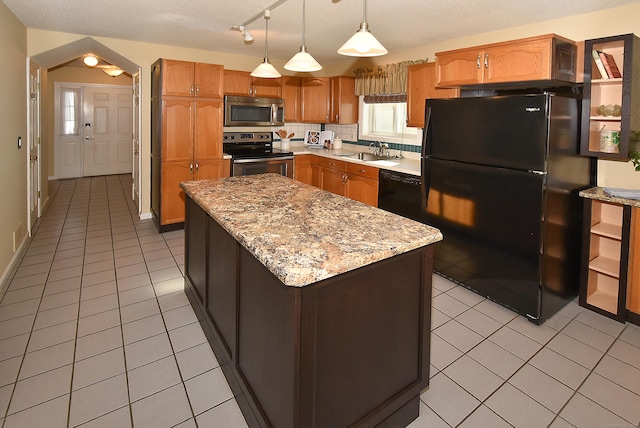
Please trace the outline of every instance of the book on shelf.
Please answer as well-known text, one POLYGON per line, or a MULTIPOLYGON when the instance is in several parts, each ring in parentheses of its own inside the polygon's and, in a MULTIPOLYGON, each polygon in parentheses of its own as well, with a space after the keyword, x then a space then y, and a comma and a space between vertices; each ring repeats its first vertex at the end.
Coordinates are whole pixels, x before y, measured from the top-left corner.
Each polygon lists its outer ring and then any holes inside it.
POLYGON ((592 56, 595 64, 600 74, 602 79, 608 79, 609 77, 607 72, 604 66, 604 64, 600 56, 600 51, 594 49, 592 52, 592 56))
POLYGON ((614 58, 612 55, 605 52, 600 51, 599 54, 601 60, 610 79, 611 78, 621 78, 622 75, 618 68, 614 58))

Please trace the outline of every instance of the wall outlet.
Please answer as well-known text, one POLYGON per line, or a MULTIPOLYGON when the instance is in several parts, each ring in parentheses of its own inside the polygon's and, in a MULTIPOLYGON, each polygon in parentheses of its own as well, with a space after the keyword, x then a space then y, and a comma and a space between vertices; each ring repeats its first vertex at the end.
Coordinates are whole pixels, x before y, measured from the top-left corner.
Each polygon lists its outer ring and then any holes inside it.
POLYGON ((13 235, 13 252, 15 253, 17 250, 22 238, 22 225, 20 221, 15 229, 14 228, 13 235))

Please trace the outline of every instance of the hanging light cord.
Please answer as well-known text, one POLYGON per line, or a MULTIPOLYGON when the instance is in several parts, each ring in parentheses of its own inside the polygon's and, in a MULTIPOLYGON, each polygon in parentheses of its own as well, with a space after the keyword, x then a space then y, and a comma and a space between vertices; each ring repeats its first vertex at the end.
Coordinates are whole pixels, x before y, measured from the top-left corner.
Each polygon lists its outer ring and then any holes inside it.
POLYGON ((305 4, 305 0, 303 0, 303 4, 302 23, 302 46, 305 46, 305 27, 306 19, 305 8, 306 10, 305 4))
POLYGON ((361 25, 361 29, 368 31, 368 26, 366 18, 366 0, 363 0, 363 21, 361 25))
POLYGON ((266 25, 265 34, 265 59, 269 58, 268 57, 268 24, 270 17, 270 12, 267 8, 265 11, 264 17, 266 25))

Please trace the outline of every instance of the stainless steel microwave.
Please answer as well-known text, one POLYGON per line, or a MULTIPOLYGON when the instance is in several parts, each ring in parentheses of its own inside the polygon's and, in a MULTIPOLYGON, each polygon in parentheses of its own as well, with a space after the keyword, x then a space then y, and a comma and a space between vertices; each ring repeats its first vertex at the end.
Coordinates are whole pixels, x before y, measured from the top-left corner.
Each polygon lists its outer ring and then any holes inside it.
POLYGON ((284 125, 284 100, 279 98, 265 98, 242 96, 224 96, 224 126, 273 126, 284 125))

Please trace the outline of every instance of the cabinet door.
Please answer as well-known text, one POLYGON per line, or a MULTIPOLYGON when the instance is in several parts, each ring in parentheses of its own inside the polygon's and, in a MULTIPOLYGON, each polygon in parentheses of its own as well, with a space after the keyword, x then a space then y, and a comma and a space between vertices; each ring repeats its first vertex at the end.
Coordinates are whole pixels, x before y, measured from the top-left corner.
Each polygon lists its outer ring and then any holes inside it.
POLYGON ((197 101, 195 105, 194 152, 193 157, 194 161, 199 163, 211 160, 222 158, 222 141, 223 103, 220 101, 197 101))
POLYGON ((483 75, 483 66, 482 64, 483 52, 473 47, 474 49, 460 50, 444 53, 439 53, 436 58, 436 86, 451 86, 470 85, 482 83, 483 75))
POLYGON ((534 40, 526 42, 521 41, 494 47, 487 47, 484 51, 482 62, 484 73, 483 84, 547 79, 551 78, 552 44, 551 38, 544 40, 534 40))
POLYGON ((162 59, 161 61, 162 71, 162 95, 167 96, 193 96, 195 91, 194 80, 195 64, 192 62, 162 59))
POLYGON ((311 161, 311 155, 297 155, 294 159, 294 179, 307 184, 312 184, 311 161))
POLYGON ((282 78, 258 78, 252 77, 252 88, 253 96, 257 97, 261 97, 282 98, 282 78))
POLYGON ((187 100, 162 100, 162 150, 161 148, 162 157, 161 162, 191 162, 193 155, 193 134, 194 130, 193 121, 193 112, 194 102, 187 100))
POLYGON ((347 176, 346 189, 346 196, 350 198, 372 206, 377 207, 378 201, 378 180, 363 177, 356 175, 350 174, 347 176))
POLYGON ((217 98, 223 98, 223 75, 224 69, 222 65, 199 63, 195 63, 195 95, 200 97, 217 98))
POLYGON ((329 78, 302 78, 301 93, 302 109, 301 122, 314 123, 326 123, 329 121, 330 107, 329 103, 330 91, 329 78))
POLYGON ((230 70, 224 69, 224 95, 233 95, 248 96, 252 95, 251 81, 251 77, 249 72, 230 70))
POLYGON ((359 100, 355 93, 355 78, 347 76, 330 77, 331 91, 331 108, 330 123, 345 124, 353 124, 358 123, 359 100))
POLYGON ((321 174, 321 188, 327 191, 344 196, 345 196, 346 192, 345 179, 346 174, 344 171, 324 168, 321 168, 320 172, 321 174))
POLYGON ((407 89, 407 126, 424 128, 425 106, 425 100, 428 98, 454 98, 459 96, 459 88, 435 88, 436 74, 436 63, 432 62, 408 66, 407 89))
POLYGON ((285 103, 285 122, 301 122, 301 77, 286 76, 282 76, 282 97, 285 103))
POLYGON ((161 201, 161 215, 160 224, 163 225, 183 222, 185 217, 185 196, 184 191, 179 187, 180 182, 189 181, 193 179, 191 162, 179 162, 177 163, 166 163, 162 164, 161 181, 161 192, 162 196, 161 201))

